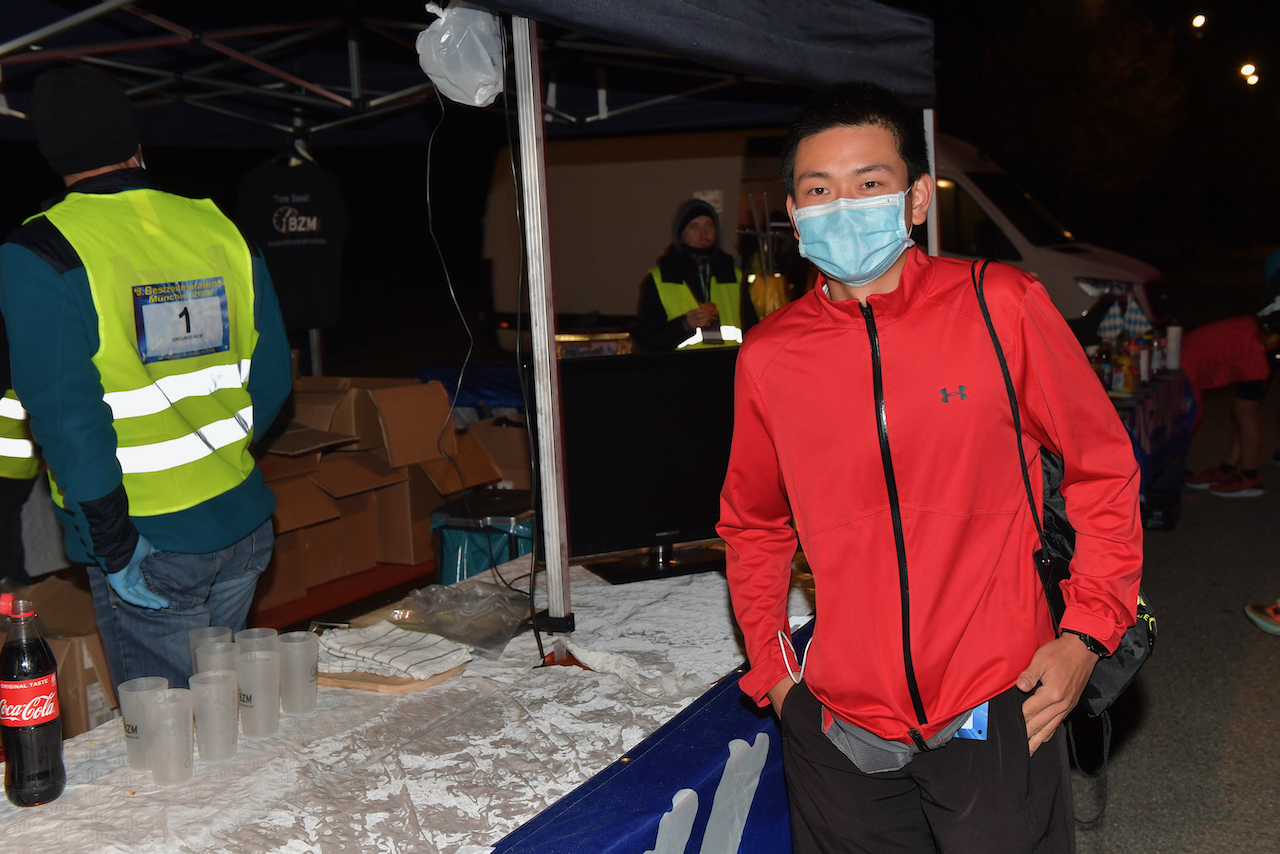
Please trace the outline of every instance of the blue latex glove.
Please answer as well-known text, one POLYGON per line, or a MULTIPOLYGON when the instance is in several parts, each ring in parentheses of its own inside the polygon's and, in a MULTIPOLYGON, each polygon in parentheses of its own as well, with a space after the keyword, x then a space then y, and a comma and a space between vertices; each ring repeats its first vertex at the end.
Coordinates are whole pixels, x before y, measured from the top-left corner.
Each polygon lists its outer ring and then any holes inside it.
POLYGON ((125 568, 114 573, 108 573, 106 577, 110 586, 121 599, 136 606, 154 610, 169 608, 169 602, 166 598, 155 593, 149 589, 139 567, 143 560, 156 550, 146 538, 140 534, 131 561, 125 568))

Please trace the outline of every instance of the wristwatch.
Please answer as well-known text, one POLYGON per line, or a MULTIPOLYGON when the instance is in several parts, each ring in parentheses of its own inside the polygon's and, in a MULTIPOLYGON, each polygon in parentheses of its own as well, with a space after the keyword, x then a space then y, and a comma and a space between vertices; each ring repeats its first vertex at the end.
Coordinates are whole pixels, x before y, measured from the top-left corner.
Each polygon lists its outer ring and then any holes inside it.
POLYGON ((1094 638, 1084 633, 1077 631, 1064 628, 1063 633, 1070 633, 1079 637, 1083 642, 1087 649, 1102 658, 1110 657, 1111 653, 1106 647, 1094 638))

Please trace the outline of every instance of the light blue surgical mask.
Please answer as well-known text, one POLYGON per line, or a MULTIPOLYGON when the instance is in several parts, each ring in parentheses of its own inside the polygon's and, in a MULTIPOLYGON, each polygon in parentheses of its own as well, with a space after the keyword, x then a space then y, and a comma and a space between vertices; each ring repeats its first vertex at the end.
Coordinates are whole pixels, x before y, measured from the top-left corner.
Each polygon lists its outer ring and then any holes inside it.
POLYGON ((861 198, 841 198, 831 202, 793 209, 793 219, 800 238, 799 251, 831 279, 852 287, 866 286, 887 271, 903 252, 914 244, 905 217, 905 191, 900 193, 861 198))

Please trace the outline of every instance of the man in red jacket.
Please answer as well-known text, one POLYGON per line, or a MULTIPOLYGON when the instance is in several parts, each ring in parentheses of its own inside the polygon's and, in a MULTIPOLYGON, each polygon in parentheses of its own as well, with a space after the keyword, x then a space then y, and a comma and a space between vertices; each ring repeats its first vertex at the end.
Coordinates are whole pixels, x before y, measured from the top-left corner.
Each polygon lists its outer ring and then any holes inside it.
POLYGON ((1075 849, 1069 771, 1061 722, 1077 701, 1100 654, 1108 654, 1134 620, 1142 560, 1138 470, 1128 437, 1073 335, 1039 283, 1015 268, 993 263, 985 274, 984 294, 1018 395, 1023 433, 1016 436, 1001 369, 971 282, 969 262, 929 257, 912 246, 910 228, 924 222, 933 191, 920 116, 880 87, 854 83, 827 91, 804 110, 783 149, 783 175, 801 252, 823 272, 812 292, 766 318, 747 337, 737 362, 734 438, 718 528, 727 545, 729 587, 752 667, 739 683, 760 705, 772 704, 780 719, 795 851, 1068 852, 1075 849), (1064 459, 1063 493, 1077 537, 1060 637, 1056 637, 1031 555, 1039 546, 1014 441, 1022 442, 1031 472, 1039 472, 1042 446, 1064 459), (791 646, 785 604, 798 535, 814 576, 818 617, 803 668, 791 646))

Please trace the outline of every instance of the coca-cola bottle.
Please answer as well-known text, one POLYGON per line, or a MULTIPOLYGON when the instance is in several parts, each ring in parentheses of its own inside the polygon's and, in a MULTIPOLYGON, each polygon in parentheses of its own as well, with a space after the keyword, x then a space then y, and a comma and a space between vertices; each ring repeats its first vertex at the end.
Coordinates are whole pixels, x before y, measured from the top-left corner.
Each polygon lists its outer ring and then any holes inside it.
POLYGON ((0 728, 5 758, 4 787, 9 801, 19 807, 34 806, 55 800, 63 791, 66 782, 62 745, 62 730, 57 689, 56 660, 36 625, 34 605, 28 600, 13 600, 10 593, 0 596, 0 613, 10 617, 9 629, 0 656, 0 728))

